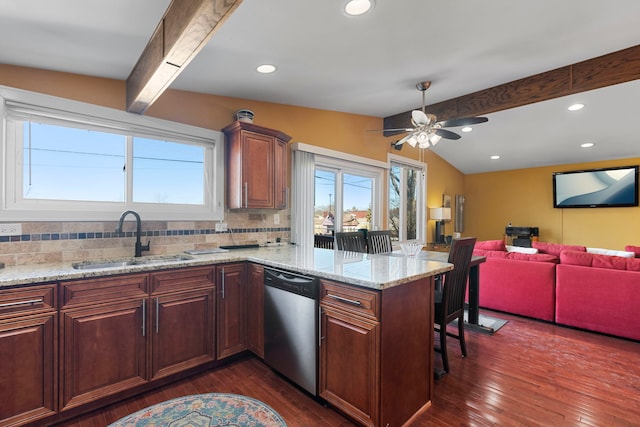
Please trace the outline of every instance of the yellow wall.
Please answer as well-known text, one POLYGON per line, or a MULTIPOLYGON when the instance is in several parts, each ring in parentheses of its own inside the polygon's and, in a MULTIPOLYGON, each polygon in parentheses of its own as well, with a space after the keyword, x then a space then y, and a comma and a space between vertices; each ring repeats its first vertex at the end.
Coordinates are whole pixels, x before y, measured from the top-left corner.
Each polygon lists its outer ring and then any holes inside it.
MULTIPOLYGON (((161 96, 145 114, 156 117, 206 128, 219 130, 234 120, 234 113, 240 109, 251 109, 255 114, 255 124, 280 130, 292 136, 292 142, 302 142, 381 161, 387 161, 387 152, 418 159, 419 151, 406 145, 401 152, 390 147, 392 139, 383 137, 381 132, 370 132, 383 126, 381 118, 299 107, 175 90, 170 89, 161 96)), ((38 92, 123 110, 125 109, 125 82, 123 81, 0 64, 0 85, 38 92)), ((461 194, 464 188, 464 177, 458 170, 430 151, 426 151, 423 158, 428 165, 427 186, 427 207, 441 206, 442 194, 461 194)), ((434 226, 433 221, 428 221, 428 241, 432 239, 434 226)), ((446 229, 449 234, 453 231, 453 225, 448 225, 446 229)))
POLYGON ((553 209, 552 190, 552 172, 616 166, 640 165, 640 158, 628 159, 566 165, 467 175, 465 176, 466 216, 466 235, 473 235, 483 240, 503 238, 505 226, 510 222, 515 226, 537 226, 540 230, 540 240, 557 243, 572 244, 622 250, 625 245, 640 245, 640 207, 565 209, 553 209))

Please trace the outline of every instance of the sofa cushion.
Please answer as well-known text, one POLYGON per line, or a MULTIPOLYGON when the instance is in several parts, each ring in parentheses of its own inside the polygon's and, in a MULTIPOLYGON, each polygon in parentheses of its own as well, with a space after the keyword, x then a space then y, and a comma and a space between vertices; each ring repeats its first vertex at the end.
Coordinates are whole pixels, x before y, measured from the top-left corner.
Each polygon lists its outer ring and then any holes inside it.
POLYGON ((485 241, 476 242, 474 248, 483 250, 492 251, 506 251, 505 244, 503 240, 489 240, 485 241))
POLYGON ((627 258, 631 258, 635 257, 635 253, 631 251, 625 251, 615 250, 600 248, 593 248, 589 247, 585 250, 589 253, 604 255, 623 257, 627 258))
POLYGON ((567 245, 544 242, 534 241, 531 246, 538 249, 539 253, 545 253, 553 255, 560 256, 561 251, 568 250, 586 252, 586 246, 571 245, 567 245))
POLYGON ((626 258, 617 256, 593 254, 592 267, 612 269, 619 270, 626 270, 626 258))
POLYGON ((560 261, 558 257, 554 255, 546 254, 538 254, 540 253, 531 254, 516 252, 509 252, 507 258, 508 259, 513 259, 525 261, 549 262, 554 263, 559 263, 560 261))
POLYGON ((507 258, 507 257, 509 253, 505 251, 495 250, 474 249, 473 254, 475 256, 483 256, 487 258, 507 258))
POLYGON ((593 258, 594 255, 583 251, 576 251, 566 250, 561 252, 560 257, 560 263, 565 264, 583 266, 591 267, 593 258))
POLYGON ((640 258, 640 246, 627 245, 626 247, 625 245, 625 251, 634 252, 635 256, 635 257, 640 258))
POLYGON ((626 261, 626 269, 630 271, 640 271, 640 258, 627 258, 626 261))
POLYGON ((539 249, 527 247, 521 247, 517 246, 505 245, 507 252, 515 252, 527 254, 537 254, 539 249))

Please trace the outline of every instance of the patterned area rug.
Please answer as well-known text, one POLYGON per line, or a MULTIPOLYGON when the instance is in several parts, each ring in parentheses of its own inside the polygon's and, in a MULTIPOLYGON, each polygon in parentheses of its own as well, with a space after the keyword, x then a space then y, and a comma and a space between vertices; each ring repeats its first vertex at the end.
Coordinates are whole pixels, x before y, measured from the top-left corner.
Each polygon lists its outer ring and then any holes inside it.
POLYGON ((141 426, 150 427, 216 427, 220 426, 237 427, 286 427, 285 421, 269 406, 255 399, 242 395, 218 393, 212 393, 181 397, 157 404, 129 415, 113 423, 109 427, 141 426))

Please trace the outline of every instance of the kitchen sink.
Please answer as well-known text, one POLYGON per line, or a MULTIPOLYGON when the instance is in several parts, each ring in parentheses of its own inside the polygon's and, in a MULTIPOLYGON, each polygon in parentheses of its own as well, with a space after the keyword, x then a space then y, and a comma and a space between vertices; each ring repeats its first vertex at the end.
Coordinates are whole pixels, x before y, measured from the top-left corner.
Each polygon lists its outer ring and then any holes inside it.
POLYGON ((98 260, 77 262, 72 264, 72 268, 80 270, 96 269, 113 268, 119 268, 138 265, 158 264, 189 260, 194 258, 188 255, 167 255, 165 256, 152 256, 135 258, 131 258, 112 260, 98 260))

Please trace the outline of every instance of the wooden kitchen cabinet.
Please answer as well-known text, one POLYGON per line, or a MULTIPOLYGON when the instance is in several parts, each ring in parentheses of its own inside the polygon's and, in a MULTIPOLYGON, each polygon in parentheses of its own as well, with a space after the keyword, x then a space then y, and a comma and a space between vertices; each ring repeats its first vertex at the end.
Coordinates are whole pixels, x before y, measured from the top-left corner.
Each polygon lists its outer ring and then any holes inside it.
POLYGON ((433 397, 433 276, 395 286, 376 290, 324 280, 320 280, 321 333, 319 378, 320 382, 319 395, 328 402, 363 425, 393 427, 404 425, 414 414, 429 407, 433 397))
POLYGON ((127 389, 146 383, 148 379, 147 366, 148 355, 147 337, 150 332, 148 317, 149 304, 148 297, 148 274, 135 274, 113 277, 70 281, 61 283, 62 302, 61 313, 61 353, 61 395, 60 410, 66 410, 127 389))
POLYGON ((247 348, 261 358, 264 358, 264 266, 257 264, 249 263, 247 269, 247 348))
POLYGON ((246 263, 240 263, 226 264, 216 267, 217 318, 217 358, 221 359, 246 350, 246 328, 247 324, 246 309, 246 263))
POLYGON ((380 327, 376 317, 378 300, 376 291, 364 291, 321 279, 321 321, 320 376, 319 395, 331 404, 365 425, 372 426, 378 425, 379 401, 380 327))
POLYGON ((57 324, 58 318, 56 308, 56 284, 50 285, 8 289, 0 291, 0 425, 18 425, 39 420, 55 413, 57 404, 57 324))
POLYGON ((152 338, 151 381, 215 360, 214 346, 215 332, 215 300, 214 267, 203 268, 181 269, 168 272, 155 273, 151 275, 151 306, 150 335, 152 338))
POLYGON ((240 121, 236 121, 223 129, 226 140, 227 162, 226 166, 227 176, 227 205, 228 209, 253 208, 285 209, 287 205, 287 144, 291 137, 279 131, 240 121))

